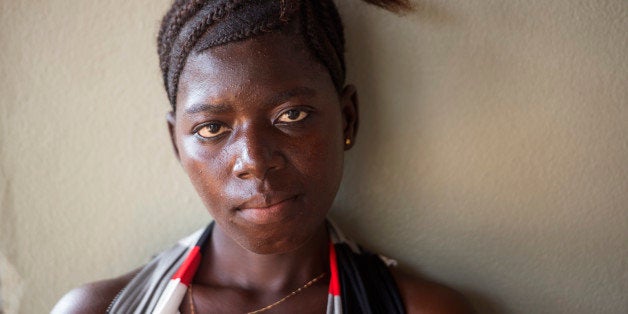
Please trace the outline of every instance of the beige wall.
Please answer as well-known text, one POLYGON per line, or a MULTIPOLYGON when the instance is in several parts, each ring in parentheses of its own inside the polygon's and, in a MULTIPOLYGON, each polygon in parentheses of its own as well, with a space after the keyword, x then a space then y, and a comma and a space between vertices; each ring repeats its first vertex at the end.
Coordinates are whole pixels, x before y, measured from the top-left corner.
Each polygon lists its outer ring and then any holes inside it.
MULTIPOLYGON (((346 176, 333 214, 342 225, 368 246, 401 260, 403 266, 463 291, 483 313, 628 313, 628 87, 628 2, 624 0, 588 1, 421 1, 417 13, 402 19, 347 0, 341 3, 347 29, 350 78, 360 89, 362 121, 357 146, 347 156, 346 176)), ((154 44, 160 15, 165 12, 170 0, 114 1, 28 1, 0 0, 0 289, 5 313, 42 313, 48 311, 65 290, 84 282, 112 276, 140 265, 147 257, 210 220, 171 154, 163 117, 168 108, 161 84, 154 44)))

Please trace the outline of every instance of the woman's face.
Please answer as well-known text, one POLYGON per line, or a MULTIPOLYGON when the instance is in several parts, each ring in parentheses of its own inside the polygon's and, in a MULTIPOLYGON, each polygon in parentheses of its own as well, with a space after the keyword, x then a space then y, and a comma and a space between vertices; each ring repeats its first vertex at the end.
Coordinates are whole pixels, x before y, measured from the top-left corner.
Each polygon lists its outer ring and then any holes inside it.
POLYGON ((281 253, 294 250, 307 241, 322 225, 340 184, 341 179, 346 138, 353 139, 357 120, 357 112, 354 87, 347 87, 342 95, 338 95, 326 68, 314 61, 300 38, 278 33, 270 33, 251 39, 213 48, 198 54, 191 54, 181 75, 177 97, 177 110, 169 116, 170 129, 179 160, 205 205, 223 231, 246 249, 262 254, 281 253))

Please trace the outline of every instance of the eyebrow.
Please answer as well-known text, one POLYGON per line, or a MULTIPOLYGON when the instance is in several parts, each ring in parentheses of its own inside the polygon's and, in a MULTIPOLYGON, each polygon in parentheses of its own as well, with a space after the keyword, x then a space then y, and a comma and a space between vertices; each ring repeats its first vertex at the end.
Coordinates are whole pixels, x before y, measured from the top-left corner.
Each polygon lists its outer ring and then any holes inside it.
MULTIPOLYGON (((316 90, 306 87, 302 86, 287 90, 274 95, 268 99, 265 103, 266 105, 271 106, 282 103, 294 97, 301 96, 305 96, 312 97, 316 95, 316 90)), ((199 104, 194 104, 184 110, 186 114, 191 115, 203 112, 217 114, 232 112, 233 110, 232 106, 226 104, 216 103, 218 104, 204 103, 197 103, 199 104)))
POLYGON ((196 114, 201 112, 205 112, 217 114, 229 112, 233 110, 231 106, 224 104, 216 104, 198 103, 200 104, 195 104, 191 106, 185 110, 186 114, 191 115, 196 114))
POLYGON ((285 102, 291 98, 299 96, 305 96, 312 97, 316 95, 316 90, 306 87, 302 86, 298 87, 285 91, 284 91, 272 96, 267 103, 270 105, 274 105, 285 102))

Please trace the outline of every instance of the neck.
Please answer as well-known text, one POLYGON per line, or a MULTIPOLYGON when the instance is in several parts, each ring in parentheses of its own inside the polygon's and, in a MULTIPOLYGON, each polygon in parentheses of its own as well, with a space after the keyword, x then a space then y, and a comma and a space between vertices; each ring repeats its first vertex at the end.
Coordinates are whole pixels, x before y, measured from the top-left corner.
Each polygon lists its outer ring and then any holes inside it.
POLYGON ((194 280, 196 284, 238 288, 249 290, 281 291, 301 285, 324 272, 328 272, 329 260, 328 256, 329 242, 326 225, 324 222, 306 243, 294 251, 278 254, 258 254, 245 249, 223 232, 219 225, 215 224, 212 233, 210 243, 206 246, 201 263, 194 280))

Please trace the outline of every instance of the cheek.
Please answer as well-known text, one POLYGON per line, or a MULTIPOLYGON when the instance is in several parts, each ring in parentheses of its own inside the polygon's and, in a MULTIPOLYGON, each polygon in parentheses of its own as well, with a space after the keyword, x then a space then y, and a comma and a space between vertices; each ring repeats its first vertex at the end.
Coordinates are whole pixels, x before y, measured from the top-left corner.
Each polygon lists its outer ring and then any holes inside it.
POLYGON ((321 197, 332 197, 332 202, 339 185, 342 175, 344 152, 341 129, 337 124, 332 123, 325 126, 325 132, 316 132, 294 146, 290 154, 293 158, 292 162, 295 166, 304 176, 308 180, 307 185, 321 197))
POLYGON ((226 181, 227 172, 225 167, 226 163, 224 156, 212 154, 202 145, 192 137, 182 141, 183 146, 180 146, 180 152, 181 164, 200 197, 208 208, 221 208, 220 204, 223 199, 222 192, 225 188, 221 185, 226 181))
POLYGON ((182 158, 182 162, 184 162, 183 157, 190 162, 195 162, 208 159, 207 152, 194 136, 190 135, 189 136, 181 137, 178 140, 179 151, 182 158))
POLYGON ((338 148, 337 140, 330 138, 316 138, 308 141, 309 144, 294 150, 294 154, 298 154, 297 160, 294 164, 298 164, 299 168, 306 173, 310 173, 312 177, 322 179, 332 173, 336 173, 337 168, 342 166, 342 151, 338 148))

